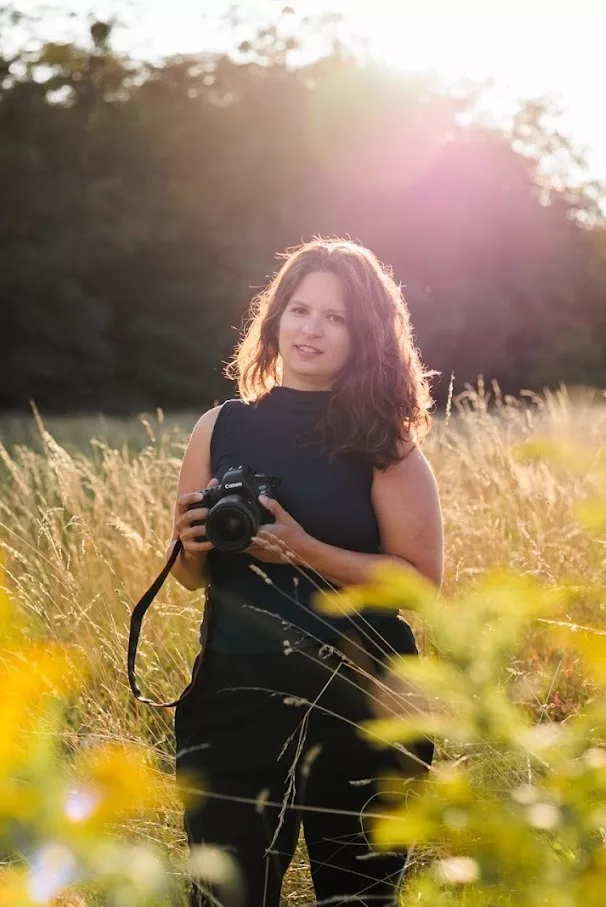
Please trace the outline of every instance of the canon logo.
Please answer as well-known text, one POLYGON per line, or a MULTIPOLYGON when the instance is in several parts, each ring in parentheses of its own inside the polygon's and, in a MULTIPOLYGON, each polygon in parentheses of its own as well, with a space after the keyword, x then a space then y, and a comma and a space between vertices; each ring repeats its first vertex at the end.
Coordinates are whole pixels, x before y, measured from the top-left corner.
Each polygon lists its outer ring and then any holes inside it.
POLYGON ((224 487, 227 489, 229 489, 242 486, 242 482, 238 482, 236 483, 226 483, 224 487))

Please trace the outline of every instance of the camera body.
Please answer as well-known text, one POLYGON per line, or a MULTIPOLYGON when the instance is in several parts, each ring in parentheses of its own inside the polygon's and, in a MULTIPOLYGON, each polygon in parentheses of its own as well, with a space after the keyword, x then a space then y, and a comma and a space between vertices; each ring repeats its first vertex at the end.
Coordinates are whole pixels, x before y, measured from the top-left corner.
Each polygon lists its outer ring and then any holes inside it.
MULTIPOLYGON (((203 500, 192 505, 187 509, 208 508, 209 510, 205 524, 206 536, 216 549, 225 552, 241 552, 249 546, 253 537, 258 531, 261 525, 275 522, 273 515, 258 502, 259 494, 274 498, 281 479, 254 472, 247 464, 228 468, 220 485, 202 490, 203 500)), ((200 520, 192 525, 203 525, 200 520)))

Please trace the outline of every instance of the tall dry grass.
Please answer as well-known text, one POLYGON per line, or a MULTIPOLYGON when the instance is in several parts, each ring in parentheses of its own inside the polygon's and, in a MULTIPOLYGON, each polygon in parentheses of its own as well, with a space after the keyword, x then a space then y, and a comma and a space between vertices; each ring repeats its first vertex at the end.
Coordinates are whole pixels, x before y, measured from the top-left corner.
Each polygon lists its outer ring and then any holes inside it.
MULTIPOLYGON (((38 415, 9 424, 0 451, 0 532, 7 572, 17 599, 32 619, 31 632, 81 648, 92 669, 85 693, 71 705, 66 736, 67 752, 101 738, 129 741, 143 747, 154 746, 166 771, 173 771, 172 715, 137 706, 126 682, 125 658, 129 616, 132 606, 159 571, 171 529, 172 507, 179 465, 195 415, 167 420, 160 414, 133 421, 54 419, 43 422, 38 415)), ((576 443, 597 455, 606 440, 606 402, 603 392, 567 389, 504 399, 496 386, 488 389, 481 383, 450 402, 447 413, 438 418, 425 447, 440 486, 445 525, 446 555, 445 592, 450 595, 495 565, 506 565, 551 582, 600 580, 606 553, 581 530, 574 508, 595 490, 587 475, 544 462, 521 464, 512 453, 519 442, 544 436, 576 443)), ((145 689, 156 697, 172 697, 186 685, 196 649, 204 595, 186 591, 172 579, 165 585, 148 617, 138 663, 145 689)), ((549 720, 574 711, 584 693, 573 669, 530 638, 524 662, 511 667, 523 677, 541 673, 549 678, 548 695, 535 706, 549 720)), ((173 857, 177 872, 183 864, 184 846, 179 805, 175 799, 174 809, 126 831, 164 844, 173 857)), ((298 852, 284 893, 289 904, 303 903, 311 894, 302 854, 298 852)), ((589 602, 568 619, 596 624, 598 603, 589 602)), ((424 648, 423 628, 410 619, 424 648)))

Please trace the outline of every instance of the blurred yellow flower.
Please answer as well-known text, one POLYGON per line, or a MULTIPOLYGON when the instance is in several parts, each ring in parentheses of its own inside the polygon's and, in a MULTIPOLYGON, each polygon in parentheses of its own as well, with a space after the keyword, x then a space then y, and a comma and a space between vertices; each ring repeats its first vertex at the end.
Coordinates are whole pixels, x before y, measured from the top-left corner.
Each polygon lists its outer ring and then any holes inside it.
POLYGON ((68 820, 93 824, 111 822, 142 810, 165 808, 174 796, 174 783, 150 763, 150 754, 139 747, 118 743, 114 743, 81 752, 74 765, 74 776, 78 785, 72 788, 66 803, 66 815, 68 820))
POLYGON ((314 605, 321 612, 336 616, 353 613, 369 606, 391 610, 405 609, 413 611, 420 610, 434 601, 437 594, 435 586, 413 569, 390 561, 383 561, 376 564, 373 569, 370 581, 365 584, 360 584, 335 592, 319 592, 314 597, 314 605))
POLYGON ((81 686, 84 675, 84 668, 81 658, 72 650, 49 643, 32 643, 25 647, 10 650, 4 654, 3 663, 0 667, 0 726, 3 730, 0 740, 0 771, 4 772, 18 761, 29 744, 31 734, 40 717, 42 702, 50 696, 60 698, 81 686))

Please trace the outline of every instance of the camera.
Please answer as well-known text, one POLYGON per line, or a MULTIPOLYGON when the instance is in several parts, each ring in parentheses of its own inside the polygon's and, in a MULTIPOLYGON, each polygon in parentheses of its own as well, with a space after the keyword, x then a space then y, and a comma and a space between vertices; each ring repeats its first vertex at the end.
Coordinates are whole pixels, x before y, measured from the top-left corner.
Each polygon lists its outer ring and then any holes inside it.
MULTIPOLYGON (((273 515, 258 502, 258 495, 263 494, 274 499, 275 493, 280 484, 281 479, 254 472, 248 465, 241 465, 227 470, 220 485, 204 489, 202 501, 193 504, 187 509, 209 508, 205 526, 207 539, 219 550, 225 552, 240 552, 246 549, 261 525, 275 522, 273 515)), ((202 521, 196 521, 192 525, 203 525, 202 521)), ((203 537, 196 540, 203 541, 203 537)))

